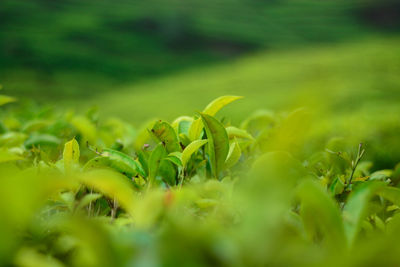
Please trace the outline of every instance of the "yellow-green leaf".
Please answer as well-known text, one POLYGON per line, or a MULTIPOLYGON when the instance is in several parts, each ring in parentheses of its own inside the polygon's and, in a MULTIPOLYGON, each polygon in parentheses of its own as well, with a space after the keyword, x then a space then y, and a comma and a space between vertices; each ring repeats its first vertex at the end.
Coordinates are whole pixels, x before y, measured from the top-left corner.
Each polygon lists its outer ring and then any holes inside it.
POLYGON ((25 159, 13 153, 7 149, 5 148, 1 148, 0 151, 0 163, 14 161, 18 160, 22 160, 25 159))
POLYGON ((133 177, 139 174, 143 177, 147 176, 146 175, 146 174, 142 167, 140 163, 128 155, 122 152, 111 149, 104 149, 100 155, 109 159, 109 162, 104 161, 100 161, 100 163, 105 163, 110 165, 108 166, 128 176, 129 177, 133 177))
POLYGON ((4 95, 0 95, 0 106, 4 105, 8 103, 11 103, 16 101, 16 98, 4 95))
POLYGON ((92 202, 97 200, 98 199, 102 197, 102 195, 97 193, 91 193, 86 195, 79 201, 79 203, 76 209, 78 210, 83 208, 88 205, 92 202))
POLYGON ((43 146, 54 146, 52 147, 58 146, 61 142, 61 140, 57 137, 53 135, 45 134, 33 134, 24 142, 24 145, 26 148, 30 148, 34 146, 36 147, 43 146))
POLYGON ((157 122, 156 122, 151 130, 152 133, 155 137, 156 138, 163 143, 166 148, 167 152, 169 153, 181 150, 176 132, 175 131, 169 123, 163 121, 159 121, 157 122))
POLYGON ((176 169, 175 169, 172 161, 167 158, 164 158, 160 163, 158 173, 159 176, 162 177, 162 180, 171 186, 177 185, 176 184, 176 169))
POLYGON ((66 143, 65 142, 63 154, 64 166, 65 170, 71 170, 72 166, 79 163, 80 153, 79 145, 75 138, 74 138, 66 143))
POLYGON ((239 160, 241 156, 241 150, 239 145, 236 139, 234 139, 234 140, 230 145, 230 146, 227 158, 225 162, 225 169, 227 169, 233 167, 239 160))
POLYGON ((395 187, 386 186, 378 190, 377 194, 390 201, 394 204, 398 206, 400 206, 400 189, 395 187))
POLYGON ((299 187, 297 193, 298 196, 301 201, 301 207, 300 214, 305 228, 311 240, 319 235, 323 234, 324 240, 329 247, 338 249, 346 247, 344 226, 341 217, 339 209, 334 201, 322 186, 315 181, 309 180, 305 180, 299 187))
POLYGON ((208 142, 208 140, 196 140, 192 142, 183 150, 182 155, 182 163, 183 167, 186 167, 186 165, 193 153, 194 153, 202 146, 208 142))
POLYGON ((212 176, 218 179, 221 171, 224 167, 225 161, 227 157, 229 150, 229 141, 227 133, 224 126, 215 118, 207 114, 201 113, 201 117, 205 128, 208 140, 208 150, 212 176))
POLYGON ((343 215, 345 230, 347 238, 348 243, 350 246, 353 245, 358 233, 361 229, 363 219, 364 219, 367 214, 368 210, 368 204, 371 198, 381 189, 386 186, 383 182, 377 181, 370 182, 366 182, 358 187, 349 197, 349 199, 343 211, 343 215))
POLYGON ((81 182, 96 191, 100 192, 110 198, 116 198, 118 202, 128 213, 132 214, 134 209, 135 199, 134 189, 131 182, 124 176, 114 171, 108 170, 95 170, 86 172, 78 177, 81 182))
POLYGON ((236 127, 232 126, 227 126, 226 129, 229 139, 238 138, 242 138, 247 139, 254 140, 253 136, 250 135, 246 130, 240 129, 236 127))
POLYGON ((199 139, 203 126, 201 119, 202 118, 198 118, 193 121, 189 129, 189 139, 193 141, 199 139))
MULTIPOLYGON (((209 115, 213 116, 221 109, 225 106, 234 101, 242 98, 244 97, 238 96, 222 96, 218 98, 209 103, 203 111, 203 113, 209 115)), ((189 139, 193 141, 199 139, 200 137, 201 132, 203 128, 203 124, 201 118, 197 118, 199 119, 194 120, 191 125, 189 129, 189 139)))
POLYGON ((210 103, 207 106, 203 111, 203 113, 209 115, 213 116, 221 109, 225 106, 232 102, 237 100, 243 98, 242 96, 233 96, 227 95, 229 96, 222 96, 214 100, 210 103))
POLYGON ((192 123, 193 119, 192 117, 186 116, 180 116, 173 121, 171 125, 177 133, 183 133, 181 132, 188 133, 185 131, 181 131, 182 126, 180 125, 190 125, 192 123))
POLYGON ((92 143, 94 143, 96 140, 97 133, 95 125, 87 118, 83 116, 76 116, 71 120, 71 124, 79 131, 86 140, 92 143))
POLYGON ((170 161, 176 165, 181 167, 182 165, 182 153, 180 152, 173 152, 169 154, 167 154, 169 155, 165 158, 170 161))
POLYGON ((157 145, 152 152, 149 158, 148 164, 149 166, 149 187, 150 187, 154 184, 157 173, 159 169, 160 164, 163 158, 167 155, 164 147, 161 142, 160 144, 157 145))
POLYGON ((34 121, 30 121, 25 124, 22 129, 22 132, 28 133, 37 131, 49 125, 49 121, 43 120, 32 120, 34 121))

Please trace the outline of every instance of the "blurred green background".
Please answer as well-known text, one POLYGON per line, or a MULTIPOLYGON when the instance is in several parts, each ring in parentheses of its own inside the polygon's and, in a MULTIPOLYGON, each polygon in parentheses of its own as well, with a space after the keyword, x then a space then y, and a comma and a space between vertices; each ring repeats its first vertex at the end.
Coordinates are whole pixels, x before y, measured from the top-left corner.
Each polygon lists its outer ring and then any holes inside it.
POLYGON ((6 94, 83 109, 97 104, 104 113, 120 116, 135 123, 154 117, 170 119, 179 114, 199 110, 212 99, 222 94, 239 94, 247 97, 241 109, 232 108, 233 118, 239 119, 256 108, 289 108, 304 105, 306 99, 321 97, 328 106, 340 112, 356 109, 371 102, 394 103, 399 100, 400 68, 400 41, 397 37, 400 27, 400 2, 387 0, 337 0, 333 1, 299 0, 225 0, 218 1, 202 0, 150 0, 146 1, 126 0, 59 0, 1 0, 0 7, 0 80, 6 94), (353 107, 357 100, 361 105, 353 107))

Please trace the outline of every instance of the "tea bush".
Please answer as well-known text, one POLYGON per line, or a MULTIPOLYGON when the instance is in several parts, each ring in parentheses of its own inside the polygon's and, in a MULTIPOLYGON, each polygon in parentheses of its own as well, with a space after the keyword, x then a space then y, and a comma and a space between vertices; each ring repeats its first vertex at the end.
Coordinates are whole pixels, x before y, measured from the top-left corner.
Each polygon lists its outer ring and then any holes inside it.
MULTIPOLYGON (((373 144, 356 143, 328 134, 310 123, 309 110, 301 109, 285 113, 259 111, 249 116, 239 125, 232 125, 228 119, 219 117, 218 112, 225 106, 242 98, 237 96, 224 96, 214 100, 201 112, 192 116, 181 116, 172 121, 153 121, 138 129, 118 119, 102 119, 93 108, 84 115, 35 106, 11 105, 2 106, 0 130, 0 214, 0 265, 33 266, 201 266, 207 265, 224 266, 282 265, 315 266, 399 265, 397 237, 400 233, 399 209, 400 205, 400 165, 385 170, 375 170, 371 161, 365 160, 368 154, 380 153, 373 144)), ((1 106, 16 100, 10 97, 0 96, 1 106)), ((388 127, 386 131, 395 136, 395 127, 388 127)))

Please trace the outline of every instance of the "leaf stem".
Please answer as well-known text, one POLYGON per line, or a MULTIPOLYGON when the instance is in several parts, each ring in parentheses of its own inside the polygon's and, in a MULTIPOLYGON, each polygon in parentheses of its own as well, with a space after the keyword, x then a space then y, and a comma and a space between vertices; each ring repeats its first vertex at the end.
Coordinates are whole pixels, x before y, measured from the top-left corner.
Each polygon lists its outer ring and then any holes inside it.
POLYGON ((361 148, 363 147, 363 143, 360 143, 358 147, 358 153, 357 151, 356 161, 352 160, 351 165, 352 169, 350 177, 348 182, 346 186, 346 190, 349 187, 353 179, 354 174, 357 167, 359 163, 365 152, 365 149, 361 148))
POLYGON ((118 207, 118 202, 116 198, 114 197, 112 205, 111 214, 111 221, 115 221, 113 220, 115 219, 118 207))
POLYGON ((179 189, 181 189, 183 184, 185 172, 184 174, 185 170, 185 169, 183 166, 181 169, 180 167, 179 174, 179 189))
MULTIPOLYGON (((88 209, 88 217, 90 217, 92 208, 92 201, 90 201, 88 209)), ((93 192, 93 189, 90 189, 90 194, 94 193, 93 192)))

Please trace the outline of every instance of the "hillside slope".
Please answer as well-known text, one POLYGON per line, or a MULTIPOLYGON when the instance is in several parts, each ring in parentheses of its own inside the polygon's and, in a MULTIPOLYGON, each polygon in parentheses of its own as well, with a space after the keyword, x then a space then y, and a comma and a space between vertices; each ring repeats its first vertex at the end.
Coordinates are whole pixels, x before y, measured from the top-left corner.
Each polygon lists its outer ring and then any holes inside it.
POLYGON ((399 30, 400 6, 391 0, 338 0, 334 1, 294 0, 255 1, 239 0, 206 1, 202 0, 174 1, 152 0, 146 1, 106 0, 98 1, 62 0, 58 1, 38 0, 2 0, 0 7, 0 82, 15 94, 42 100, 82 97, 90 97, 97 93, 106 91, 109 85, 134 82, 155 78, 188 69, 225 61, 247 53, 267 49, 271 51, 284 48, 295 48, 318 43, 333 43, 349 40, 356 40, 370 34, 395 32, 399 30))
POLYGON ((90 101, 90 105, 99 105, 105 113, 117 115, 136 123, 152 117, 162 117, 170 119, 182 113, 191 113, 195 110, 201 110, 204 105, 217 96, 225 94, 234 94, 246 96, 240 105, 240 110, 236 107, 228 112, 238 119, 243 118, 247 112, 256 108, 295 108, 308 102, 319 103, 327 109, 333 110, 337 113, 360 110, 372 103, 376 109, 395 107, 400 99, 400 39, 396 38, 365 40, 356 43, 310 48, 296 51, 286 52, 258 54, 223 65, 184 73, 119 89, 113 90, 109 93, 90 101))

